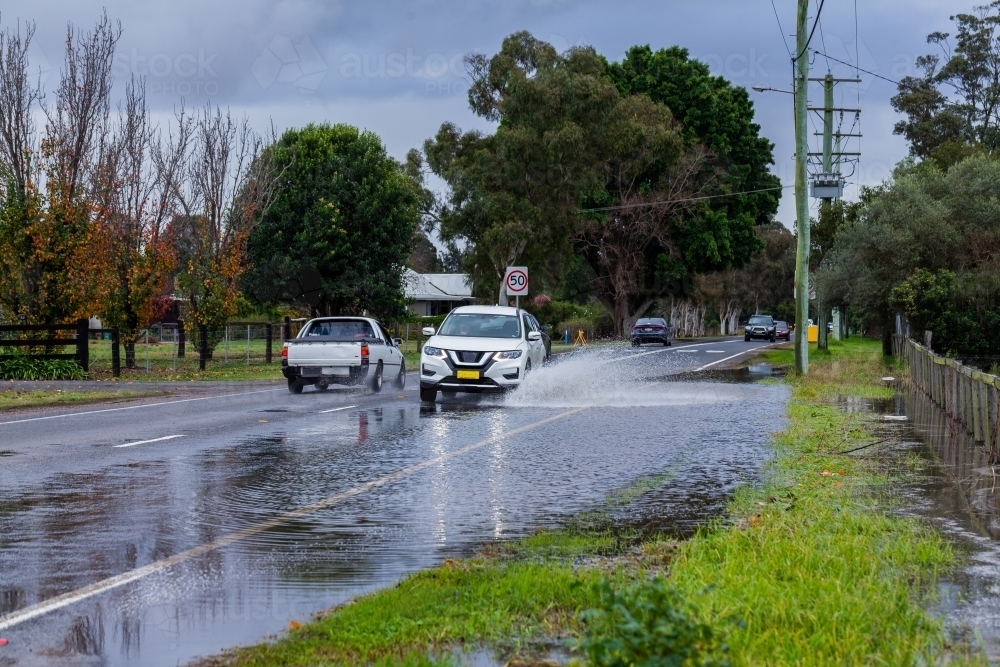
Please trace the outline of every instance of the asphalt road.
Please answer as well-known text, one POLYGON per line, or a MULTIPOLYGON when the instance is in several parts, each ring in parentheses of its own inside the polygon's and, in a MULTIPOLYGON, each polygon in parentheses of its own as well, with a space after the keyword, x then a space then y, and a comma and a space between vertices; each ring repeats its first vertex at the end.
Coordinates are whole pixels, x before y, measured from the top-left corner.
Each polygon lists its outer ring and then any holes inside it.
POLYGON ((379 396, 349 388, 291 396, 283 386, 233 385, 231 389, 117 405, 5 414, 0 422, 0 636, 10 641, 0 649, 0 665, 173 665, 238 644, 256 641, 314 613, 448 557, 472 553, 486 541, 519 537, 541 527, 558 526, 573 513, 603 506, 608 495, 644 476, 665 474, 669 481, 617 512, 614 520, 682 532, 722 510, 732 488, 755 475, 765 458, 768 436, 780 427, 787 395, 781 386, 676 380, 677 374, 725 366, 766 343, 729 339, 661 347, 590 349, 559 356, 508 397, 462 397, 421 407, 413 374, 402 392, 388 385, 379 396))

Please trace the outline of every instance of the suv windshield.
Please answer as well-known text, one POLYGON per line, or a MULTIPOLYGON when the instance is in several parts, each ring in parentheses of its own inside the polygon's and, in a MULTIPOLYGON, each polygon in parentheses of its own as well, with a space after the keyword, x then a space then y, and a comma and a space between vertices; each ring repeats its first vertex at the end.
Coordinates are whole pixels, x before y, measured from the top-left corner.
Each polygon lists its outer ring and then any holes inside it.
POLYGON ((749 320, 749 325, 765 325, 770 326, 773 322, 771 316, 752 316, 749 320))
POLYGON ((437 334, 444 336, 473 337, 500 338, 520 338, 521 332, 518 318, 516 316, 492 314, 462 313, 452 313, 446 318, 437 334))

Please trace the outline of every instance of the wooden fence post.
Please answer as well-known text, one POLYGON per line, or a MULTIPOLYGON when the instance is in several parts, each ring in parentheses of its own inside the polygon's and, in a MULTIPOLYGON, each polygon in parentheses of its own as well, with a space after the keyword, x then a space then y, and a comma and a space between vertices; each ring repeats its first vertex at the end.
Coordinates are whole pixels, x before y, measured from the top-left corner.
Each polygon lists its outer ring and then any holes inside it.
POLYGON ((292 338, 291 333, 291 319, 289 315, 284 318, 284 340, 289 340, 292 338))
POLYGON ((112 369, 113 377, 117 378, 120 377, 120 332, 118 327, 111 327, 111 342, 112 364, 112 369))
POLYGON ((272 345, 273 337, 272 324, 268 322, 265 326, 266 343, 265 354, 265 364, 272 364, 272 345))
POLYGON ((199 325, 199 368, 202 372, 205 370, 208 353, 207 328, 207 325, 199 325))
POLYGON ((76 356, 78 362, 82 369, 85 373, 89 372, 89 319, 85 318, 81 318, 77 320, 77 328, 76 343, 77 347, 76 356))
POLYGON ((185 345, 186 339, 184 322, 182 319, 178 319, 177 324, 178 336, 177 357, 182 359, 185 355, 185 345))

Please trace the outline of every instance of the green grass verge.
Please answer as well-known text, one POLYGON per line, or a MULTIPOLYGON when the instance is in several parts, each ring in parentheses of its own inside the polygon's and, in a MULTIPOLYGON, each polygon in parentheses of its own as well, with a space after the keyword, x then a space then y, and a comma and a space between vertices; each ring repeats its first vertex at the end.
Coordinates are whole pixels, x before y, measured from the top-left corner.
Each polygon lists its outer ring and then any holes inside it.
POLYGON ((0 389, 0 411, 8 411, 20 409, 62 405, 76 405, 124 401, 147 397, 162 396, 168 392, 156 391, 85 391, 41 390, 21 391, 0 389))
MULTIPOLYGON (((540 533, 524 540, 495 546, 475 558, 459 560, 406 578, 394 587, 360 598, 292 631, 277 641, 239 649, 205 663, 242 666, 394 664, 413 665, 450 664, 450 651, 457 646, 502 646, 511 654, 530 653, 535 642, 584 636, 581 612, 601 604, 595 584, 606 580, 619 590, 659 573, 728 646, 728 659, 734 665, 925 664, 947 659, 953 664, 977 659, 946 648, 942 626, 921 606, 933 594, 935 577, 956 560, 951 547, 936 533, 915 520, 892 515, 890 486, 900 480, 886 474, 884 462, 837 453, 874 440, 857 416, 841 412, 830 401, 837 396, 883 396, 880 378, 885 369, 876 343, 854 340, 834 347, 828 355, 817 356, 808 377, 788 376, 791 393, 787 429, 776 437, 774 455, 761 484, 741 489, 732 500, 728 520, 715 522, 686 542, 613 534, 599 521, 578 521, 565 530, 540 533)), ((644 478, 608 498, 609 506, 634 498, 668 479, 670 475, 644 478)), ((782 360, 789 352, 769 349, 761 358, 782 360)))

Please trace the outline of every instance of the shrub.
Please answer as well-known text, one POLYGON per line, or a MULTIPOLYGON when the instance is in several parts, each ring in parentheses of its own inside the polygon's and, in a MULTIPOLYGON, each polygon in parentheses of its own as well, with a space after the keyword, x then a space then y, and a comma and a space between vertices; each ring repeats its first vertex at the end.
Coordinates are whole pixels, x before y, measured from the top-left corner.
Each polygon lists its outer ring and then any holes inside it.
POLYGON ((85 379, 86 375, 80 365, 75 360, 49 359, 32 359, 26 356, 17 356, 4 360, 0 360, 0 379, 7 380, 80 380, 85 379))
POLYGON ((659 577, 617 591, 606 578, 597 585, 601 607, 582 612, 581 618, 584 628, 584 637, 577 646, 588 657, 588 664, 598 667, 679 667, 684 665, 721 666, 729 665, 725 645, 719 645, 711 628, 695 620, 689 605, 682 600, 678 591, 659 577))

